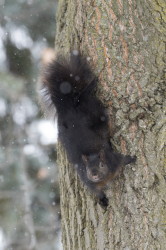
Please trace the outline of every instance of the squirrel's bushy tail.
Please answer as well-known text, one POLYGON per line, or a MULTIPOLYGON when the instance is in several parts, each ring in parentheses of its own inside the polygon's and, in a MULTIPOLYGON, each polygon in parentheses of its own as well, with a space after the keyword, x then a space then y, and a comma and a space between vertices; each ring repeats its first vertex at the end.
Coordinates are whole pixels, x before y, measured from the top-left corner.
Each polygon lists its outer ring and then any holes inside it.
POLYGON ((61 56, 57 56, 56 60, 49 64, 49 65, 43 73, 42 78, 42 94, 45 102, 47 101, 50 106, 52 105, 56 107, 57 111, 60 109, 62 110, 69 106, 73 105, 76 99, 78 99, 81 95, 90 90, 94 89, 94 81, 96 84, 96 79, 90 68, 88 61, 86 57, 80 55, 79 51, 73 51, 68 58, 61 56))

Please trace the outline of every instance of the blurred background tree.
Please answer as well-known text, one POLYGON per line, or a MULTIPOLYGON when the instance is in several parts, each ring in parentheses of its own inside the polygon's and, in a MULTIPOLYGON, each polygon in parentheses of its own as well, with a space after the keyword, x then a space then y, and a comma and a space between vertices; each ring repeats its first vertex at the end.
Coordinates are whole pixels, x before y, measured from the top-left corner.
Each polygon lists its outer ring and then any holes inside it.
POLYGON ((55 143, 57 138, 56 127, 56 123, 52 123, 42 118, 37 102, 36 93, 37 80, 41 63, 41 55, 47 48, 54 47, 54 39, 56 2, 53 0, 43 1, 45 0, 0 0, 0 107, 0 212, 0 250, 9 249, 19 250, 39 249, 43 250, 48 249, 61 249, 60 238, 60 222, 59 197, 57 168, 55 166, 56 151, 55 150, 55 143))

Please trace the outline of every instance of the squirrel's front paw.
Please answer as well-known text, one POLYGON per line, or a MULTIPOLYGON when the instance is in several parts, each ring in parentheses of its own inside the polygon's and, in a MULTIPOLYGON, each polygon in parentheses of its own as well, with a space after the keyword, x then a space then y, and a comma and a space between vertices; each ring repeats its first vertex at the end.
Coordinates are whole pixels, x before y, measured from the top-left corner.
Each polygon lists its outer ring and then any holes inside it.
POLYGON ((109 199, 105 196, 99 200, 99 204, 104 207, 107 207, 109 203, 108 200, 109 199))

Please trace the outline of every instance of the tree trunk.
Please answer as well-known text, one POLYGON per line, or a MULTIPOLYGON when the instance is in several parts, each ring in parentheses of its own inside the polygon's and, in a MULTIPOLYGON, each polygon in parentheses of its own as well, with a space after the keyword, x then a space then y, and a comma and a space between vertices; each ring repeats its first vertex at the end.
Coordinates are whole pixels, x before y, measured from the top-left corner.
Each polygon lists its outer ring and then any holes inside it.
POLYGON ((64 250, 90 250, 123 249, 127 250, 144 249, 166 249, 166 239, 165 235, 166 227, 166 195, 164 159, 164 143, 165 129, 164 104, 165 100, 164 95, 165 86, 164 79, 165 36, 166 32, 164 24, 166 7, 165 1, 159 0, 146 1, 136 0, 114 0, 110 1, 86 0, 59 0, 59 6, 57 17, 56 50, 65 53, 78 48, 91 59, 90 63, 99 77, 98 94, 109 112, 111 141, 119 152, 126 154, 137 155, 137 164, 125 167, 118 178, 110 183, 107 193, 110 206, 105 210, 99 205, 93 195, 83 186, 72 167, 67 160, 65 152, 59 143, 58 147, 60 188, 61 192, 62 238, 64 250))

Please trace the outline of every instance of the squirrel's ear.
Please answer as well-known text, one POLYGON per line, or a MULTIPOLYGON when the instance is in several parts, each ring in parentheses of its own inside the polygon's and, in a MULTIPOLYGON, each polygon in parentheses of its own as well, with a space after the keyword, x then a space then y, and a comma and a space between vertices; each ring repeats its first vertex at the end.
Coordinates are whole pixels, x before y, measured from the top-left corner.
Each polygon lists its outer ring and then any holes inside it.
POLYGON ((84 164, 87 165, 88 161, 88 159, 86 155, 82 155, 82 159, 84 164))

